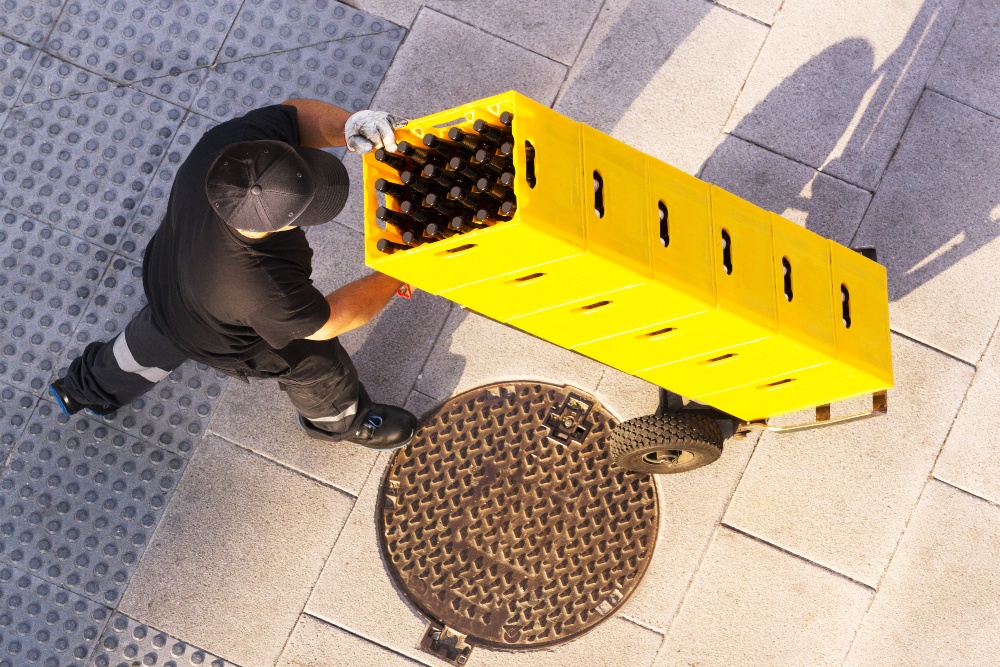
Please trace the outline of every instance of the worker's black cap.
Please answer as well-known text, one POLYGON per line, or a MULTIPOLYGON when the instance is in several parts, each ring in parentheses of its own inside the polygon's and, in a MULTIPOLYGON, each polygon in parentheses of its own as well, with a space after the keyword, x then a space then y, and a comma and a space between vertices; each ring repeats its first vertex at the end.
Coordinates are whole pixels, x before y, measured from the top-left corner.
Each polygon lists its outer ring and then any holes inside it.
POLYGON ((338 158, 321 150, 270 140, 259 140, 234 143, 226 147, 213 162, 206 179, 206 194, 213 209, 228 225, 237 229, 256 232, 270 232, 290 225, 303 226, 322 224, 333 218, 342 210, 348 196, 349 180, 345 167, 338 158))

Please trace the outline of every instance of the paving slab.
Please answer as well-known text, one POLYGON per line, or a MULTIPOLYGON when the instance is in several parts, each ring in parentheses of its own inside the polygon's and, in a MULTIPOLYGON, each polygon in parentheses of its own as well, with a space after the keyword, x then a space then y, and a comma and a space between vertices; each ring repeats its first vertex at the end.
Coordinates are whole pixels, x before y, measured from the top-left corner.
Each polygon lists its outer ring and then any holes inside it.
POLYGON ((974 379, 942 450, 933 472, 935 477, 961 489, 996 503, 1000 502, 1000 421, 996 407, 1000 398, 1000 337, 995 335, 978 365, 974 379))
POLYGON ((242 666, 273 665, 297 621, 311 589, 353 505, 351 498, 211 435, 202 441, 118 609, 124 614, 242 666))
POLYGON ((0 616, 0 640, 5 656, 0 662, 11 667, 18 665, 56 665, 60 667, 83 667, 97 644, 99 637, 111 614, 109 609, 17 569, 5 565, 0 567, 0 606, 5 610, 0 616))
POLYGON ((319 99, 349 110, 357 111, 368 107, 405 34, 405 29, 393 27, 368 35, 344 38, 311 46, 219 64, 210 71, 192 107, 199 112, 223 121, 259 107, 298 98, 319 99))
POLYGON ((591 27, 602 4, 602 0, 587 0, 571 3, 555 3, 536 0, 526 2, 486 0, 429 0, 428 5, 436 10, 530 50, 567 65, 572 64, 591 27))
POLYGON ((610 367, 606 367, 594 393, 604 406, 609 409, 621 421, 654 413, 657 409, 659 404, 659 387, 634 376, 622 372, 610 367))
POLYGON ((5 460, 8 453, 25 429, 38 401, 35 396, 6 385, 0 385, 0 460, 5 460))
POLYGON ((74 99, 83 94, 98 92, 105 92, 118 85, 114 82, 43 53, 35 63, 17 101, 16 106, 37 104, 41 102, 65 97, 74 99))
MULTIPOLYGON (((334 549, 306 607, 307 613, 419 661, 435 666, 448 664, 420 650, 418 646, 426 626, 426 620, 393 585, 380 553, 375 519, 378 490, 390 455, 382 454, 376 464, 334 549)), ((477 648, 471 659, 477 665, 557 666, 580 663, 599 665, 650 665, 662 640, 660 634, 618 617, 612 617, 593 631, 567 644, 546 650, 506 653, 477 648)))
POLYGON ((879 261, 887 267, 892 328, 975 364, 987 345, 1000 314, 1000 305, 994 297, 1000 289, 1000 278, 994 269, 1000 256, 1000 228, 1000 197, 995 186, 995 175, 1000 169, 1000 120, 928 91, 920 102, 881 185, 858 232, 855 245, 877 247, 879 261))
POLYGON ((440 405, 440 401, 417 391, 412 391, 403 407, 411 412, 419 418, 432 410, 436 409, 440 405))
POLYGON ((557 110, 693 174, 720 142, 722 129, 768 31, 767 27, 704 0, 613 0, 605 5, 555 105, 557 110))
POLYGON ((234 664, 141 623, 121 613, 116 613, 106 627, 90 664, 94 667, 120 667, 124 665, 141 665, 145 667, 176 667, 183 665, 214 667, 236 667, 234 664))
POLYGON ((931 480, 925 491, 854 643, 845 665, 856 667, 867 665, 995 665, 1000 647, 994 621, 1000 614, 1000 586, 996 574, 996 563, 1000 555, 1000 507, 939 482, 931 480))
POLYGON ((604 371, 605 366, 588 358, 456 306, 448 318, 417 380, 415 388, 426 395, 441 400, 475 387, 496 382, 515 380, 524 381, 536 380, 576 386, 586 391, 595 391, 604 371))
POLYGON ((281 52, 336 40, 350 40, 356 37, 377 35, 384 32, 398 30, 398 26, 377 15, 355 8, 343 3, 329 0, 248 0, 242 4, 239 15, 225 41, 220 60, 231 61, 257 55, 281 52))
POLYGON ((72 232, 111 249, 117 247, 122 230, 150 181, 185 113, 184 109, 140 92, 122 87, 73 99, 50 100, 13 109, 0 137, 0 152, 7 156, 0 186, 0 201, 7 207, 72 232))
POLYGON ((966 0, 928 81, 928 87, 1000 118, 1000 36, 1000 13, 992 0, 966 0))
POLYGON ((713 464, 687 473, 656 476, 660 518, 656 547, 648 569, 633 596, 621 610, 622 615, 665 633, 670 626, 699 567, 754 449, 758 436, 753 435, 745 440, 726 439, 722 456, 713 464))
POLYGON ((724 518, 725 523, 874 588, 880 580, 916 503, 972 378, 973 367, 895 334, 892 339, 896 386, 888 394, 889 415, 868 420, 797 433, 763 434, 724 518))
POLYGON ((51 54, 109 79, 128 84, 145 79, 206 67, 214 62, 233 24, 240 3, 235 0, 204 0, 200 2, 153 3, 140 0, 122 0, 112 3, 97 3, 69 0, 43 48, 51 54))
POLYGON ((516 90, 546 105, 551 104, 566 73, 566 67, 547 58, 428 8, 422 8, 414 22, 405 43, 400 49, 375 98, 373 106, 404 117, 415 118, 509 90, 516 90))
POLYGON ((41 46, 51 33, 56 20, 64 5, 67 0, 10 0, 4 3, 4 11, 0 17, 0 34, 15 38, 19 41, 36 46, 41 46))
POLYGON ((423 0, 348 0, 344 3, 379 17, 383 17, 403 27, 411 26, 423 4, 423 0))
POLYGON ((82 416, 67 417, 53 404, 42 400, 26 429, 11 452, 0 480, 0 559, 94 601, 111 607, 117 604, 185 467, 184 460, 168 451, 148 445, 82 416))
POLYGON ((793 221, 824 237, 849 246, 861 222, 872 196, 869 192, 743 140, 730 134, 704 165, 700 177, 766 209, 793 221))
POLYGON ((899 0, 874 13, 866 0, 786 0, 725 128, 731 133, 871 191, 875 189, 912 112, 961 3, 957 0, 899 0))
POLYGON ((817 667, 841 664, 873 595, 871 590, 768 545, 725 528, 720 528, 657 659, 656 667, 700 665, 742 665, 749 664, 817 667))
POLYGON ((3 295, 0 299, 0 331, 4 332, 0 356, 0 379, 36 396, 44 394, 63 350, 71 344, 73 332, 111 259, 109 251, 82 239, 0 207, 0 253, 3 269, 0 279, 3 295))
POLYGON ((760 21, 769 25, 772 25, 776 15, 782 4, 783 0, 713 0, 718 4, 760 21))
POLYGON ((278 662, 276 667, 314 667, 318 664, 328 667, 356 667, 360 665, 377 665, 381 667, 415 667, 424 663, 417 662, 377 644, 303 613, 278 662))
POLYGON ((36 60, 40 56, 40 51, 10 39, 0 37, 0 126, 5 122, 9 111, 14 105, 20 95, 21 90, 28 78, 36 60))

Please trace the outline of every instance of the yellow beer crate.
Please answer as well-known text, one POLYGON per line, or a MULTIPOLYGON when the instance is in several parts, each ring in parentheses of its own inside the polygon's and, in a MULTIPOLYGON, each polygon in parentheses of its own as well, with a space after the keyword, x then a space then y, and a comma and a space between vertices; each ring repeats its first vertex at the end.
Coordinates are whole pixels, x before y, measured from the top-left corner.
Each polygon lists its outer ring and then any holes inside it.
POLYGON ((893 383, 885 270, 879 264, 512 91, 412 121, 396 138, 417 143, 428 133, 443 137, 450 127, 468 128, 479 118, 496 126, 501 112, 512 113, 515 213, 508 221, 386 255, 375 248, 378 239, 399 240, 399 231, 391 224, 380 224, 374 213, 377 206, 397 207, 392 196, 381 198, 372 185, 377 178, 398 179, 396 170, 366 154, 364 161, 366 263, 372 268, 525 331, 749 422, 888 389, 893 383))

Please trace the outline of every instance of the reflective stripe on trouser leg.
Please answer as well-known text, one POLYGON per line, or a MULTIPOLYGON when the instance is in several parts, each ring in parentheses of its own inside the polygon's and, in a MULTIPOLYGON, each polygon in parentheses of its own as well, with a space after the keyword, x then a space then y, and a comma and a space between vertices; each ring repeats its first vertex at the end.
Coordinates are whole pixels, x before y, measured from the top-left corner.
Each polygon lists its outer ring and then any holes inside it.
POLYGON ((136 361, 132 352, 129 348, 125 338, 125 334, 123 333, 117 336, 113 344, 113 352, 115 359, 122 371, 136 374, 151 382, 155 383, 165 378, 169 375, 169 371, 154 367, 145 367, 141 365, 136 361))
POLYGON ((346 409, 334 416, 313 418, 307 418, 310 422, 319 424, 320 423, 330 426, 351 421, 357 413, 358 401, 356 401, 346 409))

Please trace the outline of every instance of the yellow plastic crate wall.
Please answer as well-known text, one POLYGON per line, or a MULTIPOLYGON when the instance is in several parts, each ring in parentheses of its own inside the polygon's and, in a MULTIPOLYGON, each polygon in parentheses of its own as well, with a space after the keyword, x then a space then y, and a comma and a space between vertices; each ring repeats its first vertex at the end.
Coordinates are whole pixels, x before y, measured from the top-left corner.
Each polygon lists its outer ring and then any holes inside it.
POLYGON ((746 420, 759 419, 886 389, 893 385, 885 269, 865 257, 666 164, 512 91, 416 120, 398 134, 400 152, 369 154, 364 159, 366 263, 372 268, 508 324, 746 420))

